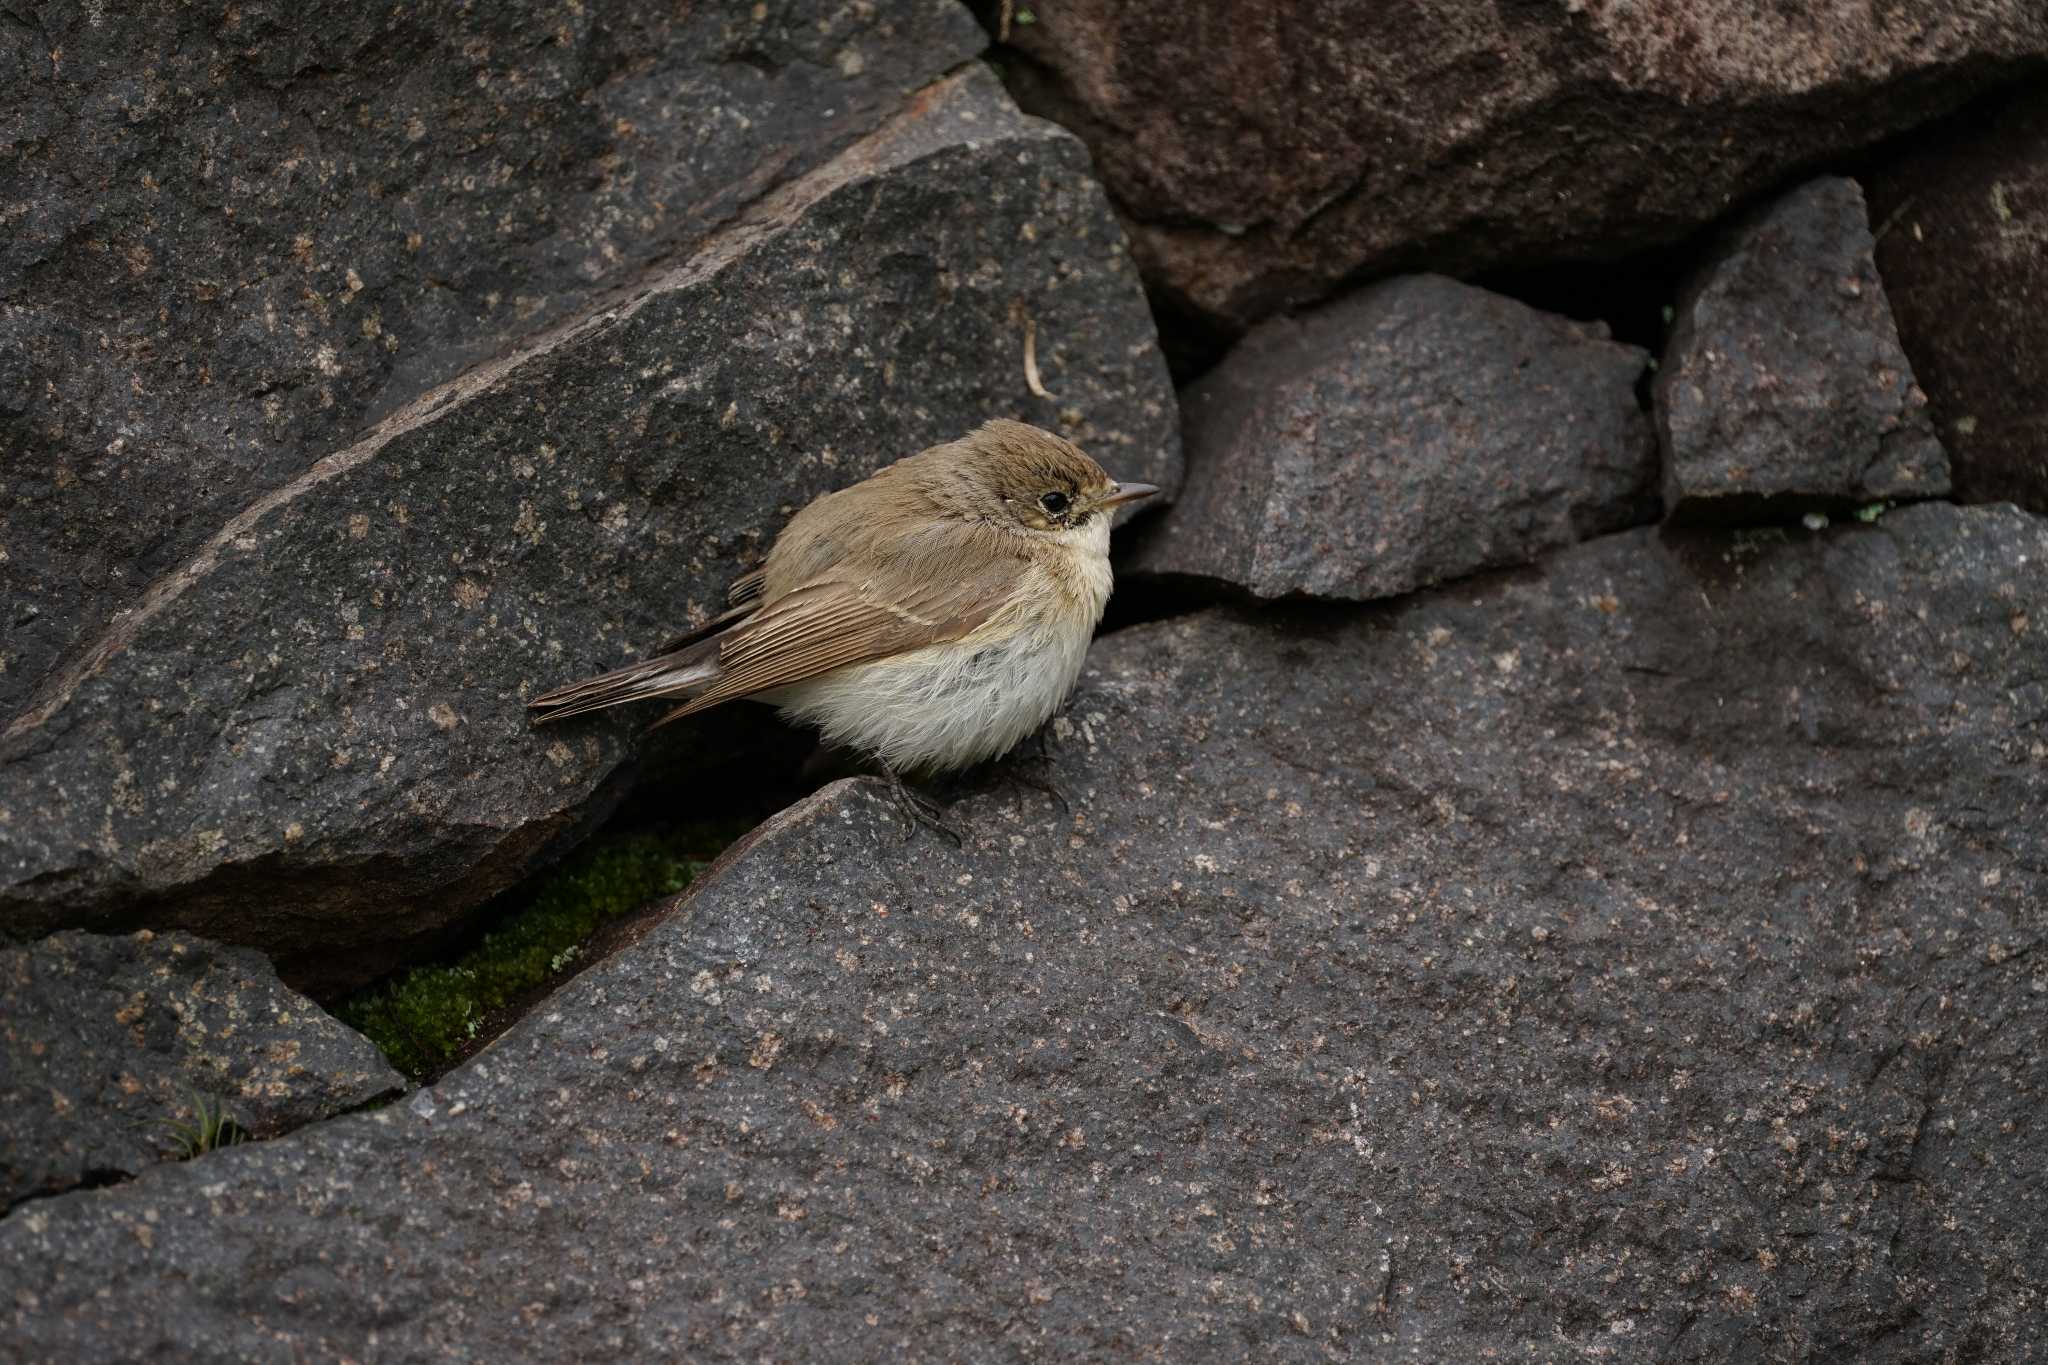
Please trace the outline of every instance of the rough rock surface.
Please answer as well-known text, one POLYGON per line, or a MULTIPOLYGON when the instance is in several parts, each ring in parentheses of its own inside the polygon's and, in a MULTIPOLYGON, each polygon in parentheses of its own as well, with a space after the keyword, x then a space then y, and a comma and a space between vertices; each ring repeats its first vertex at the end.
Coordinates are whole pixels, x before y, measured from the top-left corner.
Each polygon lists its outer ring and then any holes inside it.
POLYGON ((42 679, 257 496, 284 483, 420 393, 610 291, 632 286, 648 263, 689 246, 769 190, 819 163, 896 112, 904 96, 971 56, 986 40, 952 0, 899 0, 881 7, 822 0, 682 7, 650 0, 571 6, 543 0, 310 7, 273 0, 119 5, 75 0, 10 9, 0 20, 0 601, 0 722, 17 711, 42 679))
POLYGON ((649 717, 621 714, 535 732, 522 702, 544 688, 633 657, 721 606, 726 583, 759 558, 786 516, 815 496, 995 415, 1012 414, 1071 434, 1122 477, 1179 483, 1178 419, 1142 291, 1079 142, 1017 112, 979 66, 921 93, 900 117, 757 207, 624 303, 575 320, 431 393, 244 511, 57 677, 0 739, 0 926, 15 934, 143 921, 272 949, 289 977, 373 974, 395 934, 427 931, 515 880, 548 842, 600 807, 649 717), (1043 384, 1056 398, 1031 396, 1022 364, 1028 323, 1043 384))
POLYGON ((1010 26, 1009 82, 1026 109, 1055 118, 1080 133, 1130 227, 1142 270, 1164 297, 1235 330, 1321 295, 1349 277, 1425 267, 1462 275, 1489 266, 1618 252, 1683 236, 1797 167, 1916 125, 2048 60, 2048 11, 2035 0, 1992 0, 1968 7, 1932 0, 1881 5, 1761 6, 1742 0, 1513 5, 1477 0, 1422 5, 1356 0, 1200 0, 1171 5, 1061 0, 1026 6, 1035 22, 1010 26))
POLYGON ((1071 815, 1031 791, 993 789, 955 806, 967 847, 903 836, 878 785, 838 784, 773 823, 636 943, 588 972, 476 1060, 403 1106, 40 1204, 0 1223, 0 1319, 24 1356, 499 1358, 1579 1359, 2018 1360, 2037 1342, 2048 1272, 2040 1122, 2048 1065, 2042 938, 2048 930, 2048 524, 2014 510, 1923 505, 1821 536, 1644 531, 1592 541, 1527 570, 1364 610, 1211 611, 1104 640, 1051 754, 1071 815))
POLYGON ((1874 219, 1893 225, 1878 243, 1877 258, 1904 342, 1952 460, 1956 495, 1970 501, 2007 500, 2048 513, 2048 82, 2030 94, 1988 107, 1969 122, 1925 140, 1868 181, 1874 219))
POLYGON ((136 1173, 164 1160, 176 1145, 172 1125, 192 1122, 192 1099, 223 1107, 245 1131, 260 1138, 280 1134, 405 1089, 405 1082, 371 1043, 282 985, 262 955, 178 933, 141 932, 125 938, 66 932, 27 946, 0 948, 0 1210, 28 1196, 65 1190, 86 1181, 136 1173))
POLYGON ((1804 184, 1734 230, 1682 293, 1655 389, 1655 411, 1664 458, 1666 502, 1675 516, 1711 515, 1717 506, 1752 509, 1759 499, 1863 500, 1937 495, 1949 491, 1949 464, 1900 341, 1872 253, 1872 237, 1860 188, 1848 179, 1824 178, 1804 184))
POLYGON ((1606 330, 1535 311, 1515 301, 1433 275, 1385 282, 1298 319, 1273 320, 1252 331, 1218 367, 1183 393, 1183 436, 1191 474, 1179 502, 1149 528, 1133 565, 1148 572, 1221 581, 1264 597, 1303 595, 1358 599, 1388 596, 1479 569, 1527 562, 1543 551, 1656 516, 1656 438, 1634 392, 1648 354, 1608 340, 1606 330))

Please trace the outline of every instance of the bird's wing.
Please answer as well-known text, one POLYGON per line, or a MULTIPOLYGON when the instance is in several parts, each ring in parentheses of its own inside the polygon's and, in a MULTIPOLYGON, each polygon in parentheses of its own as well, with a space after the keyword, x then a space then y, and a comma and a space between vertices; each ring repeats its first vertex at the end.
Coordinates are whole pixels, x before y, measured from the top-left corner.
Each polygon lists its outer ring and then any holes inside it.
POLYGON ((965 638, 1011 602, 1023 586, 1027 563, 1006 556, 987 560, 979 570, 934 573, 897 571, 858 581, 824 575, 790 591, 719 638, 719 675, 710 687, 664 717, 660 724, 731 700, 801 682, 842 667, 965 638))

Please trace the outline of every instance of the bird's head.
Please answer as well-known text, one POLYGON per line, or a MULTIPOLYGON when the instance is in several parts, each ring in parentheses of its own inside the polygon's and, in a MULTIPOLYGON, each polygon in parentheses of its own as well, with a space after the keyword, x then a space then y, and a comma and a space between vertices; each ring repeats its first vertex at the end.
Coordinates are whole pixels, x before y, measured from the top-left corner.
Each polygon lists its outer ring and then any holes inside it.
POLYGON ((1033 534, 1063 536, 1079 531, 1106 532, 1114 508, 1154 495, 1159 490, 1151 484, 1116 481, 1076 445, 1041 429, 1014 420, 996 419, 933 453, 942 457, 938 471, 948 502, 961 514, 983 523, 1033 534))

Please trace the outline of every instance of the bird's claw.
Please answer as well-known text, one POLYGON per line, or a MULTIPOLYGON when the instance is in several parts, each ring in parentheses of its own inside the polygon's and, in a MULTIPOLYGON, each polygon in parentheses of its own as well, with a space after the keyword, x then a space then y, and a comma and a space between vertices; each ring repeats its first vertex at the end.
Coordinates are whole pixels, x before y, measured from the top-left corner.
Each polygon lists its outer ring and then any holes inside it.
POLYGON ((894 770, 884 765, 883 770, 891 785, 892 794, 898 807, 906 817, 907 826, 904 840, 906 844, 913 838, 919 826, 923 826, 950 839, 956 847, 964 847, 964 834, 943 818, 941 806, 912 789, 894 770))
POLYGON ((1015 784, 1038 792, 1051 798, 1059 807, 1063 814, 1072 815, 1072 805, 1058 786, 1049 780, 1030 776, 1011 765, 1003 770, 1002 775, 1015 784))

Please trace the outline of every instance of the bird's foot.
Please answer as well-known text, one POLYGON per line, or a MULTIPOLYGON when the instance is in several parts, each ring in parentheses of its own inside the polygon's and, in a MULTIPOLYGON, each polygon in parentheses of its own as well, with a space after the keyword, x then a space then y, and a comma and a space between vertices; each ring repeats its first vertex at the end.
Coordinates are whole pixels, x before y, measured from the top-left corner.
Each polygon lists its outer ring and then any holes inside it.
POLYGON ((1003 767, 998 774, 1000 778, 1048 796, 1057 804, 1063 814, 1072 814, 1072 805, 1061 789, 1048 778, 1033 775, 1018 764, 1012 763, 1003 767))
POLYGON ((1034 774, 1032 769, 1050 769, 1053 759, 1046 742, 1053 722, 1049 722, 1036 731, 1029 742, 1034 752, 1027 755, 1014 750, 1008 758, 994 760, 983 770, 980 782, 984 787, 1004 782, 1035 791, 1052 799, 1064 814, 1072 814, 1072 805, 1061 789, 1047 776, 1034 774))
POLYGON ((1049 720, 1035 731, 1031 737, 1031 742, 1033 749, 1032 758, 1037 762, 1050 764, 1052 757, 1049 744, 1049 736, 1058 716, 1049 720))
POLYGON ((950 839, 956 847, 964 847, 964 837, 958 829, 943 819, 941 807, 937 803, 917 792, 891 767, 882 763, 881 770, 889 781, 896 804, 906 817, 908 826, 904 840, 907 844, 915 835, 921 825, 950 839))

